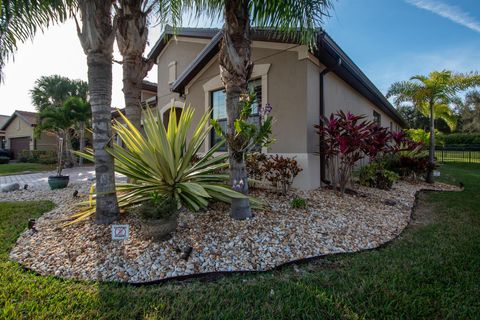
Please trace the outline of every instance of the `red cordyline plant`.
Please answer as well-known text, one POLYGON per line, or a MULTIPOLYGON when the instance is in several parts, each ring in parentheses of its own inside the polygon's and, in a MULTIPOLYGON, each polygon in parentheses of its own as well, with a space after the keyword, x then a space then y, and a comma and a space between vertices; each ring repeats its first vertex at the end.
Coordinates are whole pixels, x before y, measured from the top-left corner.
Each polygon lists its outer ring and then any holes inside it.
POLYGON ((316 125, 317 132, 323 136, 322 143, 322 152, 325 156, 327 171, 329 171, 331 184, 336 191, 338 185, 341 195, 343 195, 347 184, 350 180, 355 162, 363 158, 367 149, 367 142, 370 138, 372 126, 371 122, 365 121, 363 116, 358 116, 348 112, 339 111, 328 118, 322 118, 323 125, 316 125))
POLYGON ((417 154, 422 150, 424 146, 424 142, 416 142, 408 138, 408 136, 405 131, 400 131, 396 132, 391 132, 391 143, 389 146, 389 152, 396 154, 401 153, 408 156, 413 156, 417 154))

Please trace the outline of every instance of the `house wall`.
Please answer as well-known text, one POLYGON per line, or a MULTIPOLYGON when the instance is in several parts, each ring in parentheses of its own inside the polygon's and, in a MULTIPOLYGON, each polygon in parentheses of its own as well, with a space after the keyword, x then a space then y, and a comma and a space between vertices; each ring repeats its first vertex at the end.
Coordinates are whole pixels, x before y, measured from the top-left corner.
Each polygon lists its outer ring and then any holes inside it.
POLYGON ((176 61, 176 79, 195 58, 208 42, 207 40, 197 39, 192 39, 188 42, 186 38, 181 40, 171 40, 162 52, 157 59, 158 73, 157 89, 158 101, 158 107, 161 108, 171 102, 172 99, 179 99, 179 94, 170 92, 169 75, 169 64, 176 61))
MULTIPOLYGON (((276 142, 264 152, 295 157, 303 170, 295 180, 294 186, 305 189, 311 189, 320 186, 320 174, 319 137, 314 127, 320 120, 319 108, 320 104, 319 73, 325 68, 318 60, 310 55, 304 46, 293 47, 285 44, 253 42, 252 59, 255 63, 253 79, 262 78, 262 104, 270 103, 273 108, 272 115, 275 120, 273 131, 276 142)), ((395 121, 332 72, 324 77, 325 116, 340 110, 365 115, 373 121, 373 109, 381 115, 381 125, 389 128, 392 121, 396 130, 395 121)), ((168 81, 170 62, 177 61, 177 78, 206 44, 201 43, 177 42, 171 41, 158 59, 158 107, 165 112, 173 104, 178 107, 183 107, 183 99, 175 93, 171 93, 168 81)), ((223 87, 219 76, 218 55, 187 85, 185 92, 185 105, 190 105, 196 109, 193 124, 198 123, 204 112, 210 110, 210 92, 223 87)), ((204 151, 209 149, 209 141, 204 145, 204 151)))
POLYGON ((8 126, 5 131, 6 143, 6 148, 9 149, 10 147, 10 143, 9 138, 25 137, 30 137, 30 150, 34 150, 33 133, 33 127, 22 119, 20 117, 16 116, 13 120, 8 126))
POLYGON ((392 122, 394 130, 400 127, 397 122, 351 87, 344 81, 332 72, 325 75, 324 82, 325 115, 328 116, 332 113, 338 112, 339 110, 343 110, 345 112, 349 111, 354 114, 359 115, 365 115, 367 120, 373 120, 373 112, 374 110, 381 115, 381 126, 390 128, 390 122, 392 122))

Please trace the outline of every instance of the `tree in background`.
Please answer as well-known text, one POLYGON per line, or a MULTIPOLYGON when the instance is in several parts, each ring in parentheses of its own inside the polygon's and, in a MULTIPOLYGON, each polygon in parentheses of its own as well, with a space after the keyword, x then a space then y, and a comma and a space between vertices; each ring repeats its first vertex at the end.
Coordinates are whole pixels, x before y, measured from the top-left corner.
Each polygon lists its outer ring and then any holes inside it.
MULTIPOLYGON (((244 145, 243 137, 236 134, 235 122, 240 118, 242 110, 240 98, 248 96, 248 81, 252 73, 254 64, 251 57, 251 24, 256 26, 270 28, 272 34, 281 34, 285 37, 294 37, 302 43, 312 45, 316 39, 317 29, 321 24, 331 5, 330 0, 308 0, 304 1, 292 0, 230 0, 226 1, 216 0, 191 0, 196 6, 198 15, 206 13, 217 19, 221 11, 224 19, 222 42, 219 59, 221 77, 226 92, 227 134, 233 137, 237 137, 236 141, 229 141, 228 146, 231 185, 237 185, 241 182, 242 188, 237 190, 248 195, 247 173, 245 166, 245 153, 243 149, 234 147, 244 145)), ((244 219, 252 216, 248 199, 232 199, 231 216, 237 219, 244 219)))
POLYGON ((455 103, 458 113, 461 130, 463 132, 480 132, 480 91, 472 91, 467 93, 464 100, 458 99, 455 103))
POLYGON ((453 125, 454 118, 450 118, 451 111, 450 106, 457 98, 457 94, 470 88, 480 85, 480 75, 477 73, 461 74, 445 70, 438 72, 431 72, 428 76, 418 75, 411 77, 409 81, 403 81, 392 84, 387 93, 387 98, 393 97, 397 107, 406 104, 412 105, 416 108, 423 114, 427 113, 429 117, 430 123, 429 169, 427 174, 426 181, 433 184, 433 170, 435 163, 435 119, 441 115, 450 125, 453 125))
MULTIPOLYGON (((54 133, 58 139, 63 144, 62 151, 67 157, 59 155, 59 159, 67 159, 68 164, 73 164, 73 159, 71 156, 71 147, 69 143, 71 140, 71 129, 74 122, 74 118, 70 108, 66 105, 56 106, 51 105, 44 108, 38 113, 39 121, 38 125, 35 128, 35 133, 37 136, 46 131, 54 133)), ((59 161, 58 176, 60 174, 64 164, 59 161)))
MULTIPOLYGON (((85 101, 87 97, 88 85, 85 81, 79 80, 74 80, 59 75, 43 76, 36 80, 34 88, 30 91, 32 102, 38 112, 41 119, 43 110, 48 110, 47 115, 56 119, 61 115, 66 119, 68 114, 68 119, 71 119, 72 124, 77 122, 70 113, 72 111, 67 111, 64 107, 67 101, 73 98, 77 101, 85 101), (58 114, 53 113, 55 108, 63 109, 58 114)), ((75 157, 71 151, 72 147, 71 139, 73 135, 71 131, 75 130, 71 124, 68 130, 70 132, 61 135, 64 138, 65 148, 67 163, 70 166, 75 163, 75 157)), ((89 103, 82 107, 77 107, 75 116, 79 123, 85 123, 86 119, 90 117, 91 113, 89 103)), ((50 124, 47 126, 50 130, 52 125, 60 122, 56 121, 46 121, 50 124)), ((73 107, 70 104, 69 110, 73 107)))

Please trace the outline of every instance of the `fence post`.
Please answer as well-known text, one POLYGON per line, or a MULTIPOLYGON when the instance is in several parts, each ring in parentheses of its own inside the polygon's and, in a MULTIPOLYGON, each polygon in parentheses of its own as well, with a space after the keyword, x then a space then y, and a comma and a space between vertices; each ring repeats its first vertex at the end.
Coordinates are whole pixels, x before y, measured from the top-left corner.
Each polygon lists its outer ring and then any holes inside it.
POLYGON ((469 150, 469 159, 468 163, 471 163, 471 150, 469 150))
POLYGON ((444 163, 444 150, 443 147, 441 151, 443 152, 441 152, 442 158, 442 163, 444 163))

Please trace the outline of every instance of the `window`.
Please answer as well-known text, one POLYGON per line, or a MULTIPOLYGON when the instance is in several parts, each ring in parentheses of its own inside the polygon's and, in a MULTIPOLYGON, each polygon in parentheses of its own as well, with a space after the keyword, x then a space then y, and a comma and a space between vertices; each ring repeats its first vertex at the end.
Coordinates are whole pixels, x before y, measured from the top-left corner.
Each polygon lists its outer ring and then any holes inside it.
POLYGON ((373 112, 373 117, 374 121, 373 119, 374 123, 375 123, 380 126, 381 124, 381 116, 378 112, 374 111, 373 112))
MULTIPOLYGON (((217 120, 223 131, 225 132, 227 128, 226 96, 224 88, 220 90, 212 91, 211 94, 212 118, 217 120)), ((259 108, 262 104, 262 94, 261 79, 257 79, 249 82, 248 86, 250 91, 254 91, 256 95, 255 100, 252 105, 252 112, 250 116, 248 121, 257 125, 260 125, 260 121, 259 108)), ((222 139, 216 135, 215 130, 212 129, 211 138, 211 146, 213 146, 222 139)), ((226 144, 219 149, 219 151, 226 151, 227 149, 226 144)))
POLYGON ((168 68, 169 82, 167 83, 172 84, 176 79, 176 61, 173 61, 169 63, 168 68))

